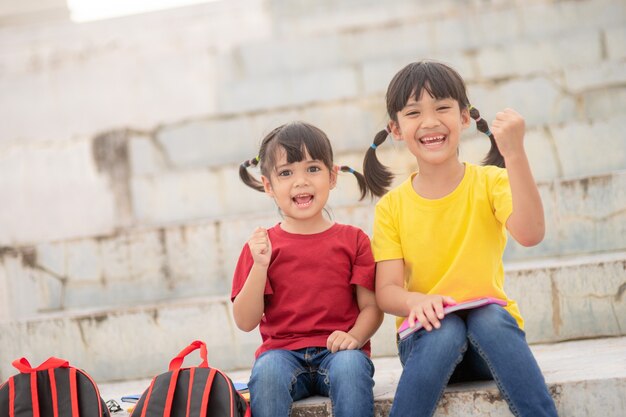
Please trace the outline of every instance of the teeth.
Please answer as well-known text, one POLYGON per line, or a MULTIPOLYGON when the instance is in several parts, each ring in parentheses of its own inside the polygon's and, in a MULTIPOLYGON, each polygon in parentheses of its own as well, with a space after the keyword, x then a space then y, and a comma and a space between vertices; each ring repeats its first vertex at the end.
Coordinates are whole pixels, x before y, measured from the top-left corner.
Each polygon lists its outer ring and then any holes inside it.
POLYGON ((445 136, 438 136, 434 137, 422 138, 421 141, 425 143, 431 143, 435 142, 442 141, 445 139, 445 136))

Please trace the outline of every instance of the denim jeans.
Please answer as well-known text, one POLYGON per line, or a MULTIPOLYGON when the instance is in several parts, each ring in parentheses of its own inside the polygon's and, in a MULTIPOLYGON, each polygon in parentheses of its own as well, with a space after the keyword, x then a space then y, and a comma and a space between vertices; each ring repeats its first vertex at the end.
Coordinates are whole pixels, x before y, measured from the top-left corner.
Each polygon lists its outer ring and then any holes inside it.
POLYGON ((257 417, 289 417, 293 401, 315 395, 330 396, 334 417, 362 417, 373 416, 373 382, 374 366, 368 356, 360 350, 346 350, 333 353, 322 347, 313 347, 293 351, 285 350, 270 350, 259 356, 255 362, 249 383, 252 416, 257 417))
POLYGON ((484 307, 466 311, 459 314, 448 314, 441 322, 441 327, 430 332, 422 329, 399 343, 399 353, 403 369, 389 417, 432 416, 448 382, 494 379, 511 412, 516 416, 557 416, 556 408, 547 388, 542 374, 527 344, 524 333, 510 314, 499 305, 489 305, 484 307))

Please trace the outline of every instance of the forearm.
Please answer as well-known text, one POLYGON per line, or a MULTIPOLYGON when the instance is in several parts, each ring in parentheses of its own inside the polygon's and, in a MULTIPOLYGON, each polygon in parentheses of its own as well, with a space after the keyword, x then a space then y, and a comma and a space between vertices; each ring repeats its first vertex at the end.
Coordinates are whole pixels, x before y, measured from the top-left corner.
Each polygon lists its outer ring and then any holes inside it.
POLYGON ((510 156, 505 159, 511 189, 513 210, 506 224, 507 228, 516 241, 525 246, 532 246, 538 244, 543 239, 545 232, 545 222, 542 202, 525 152, 522 151, 510 156))
POLYGON ((245 283, 233 303, 233 313, 236 324, 241 330, 250 331, 254 329, 262 319, 264 311, 264 294, 267 277, 267 267, 261 267, 254 264, 250 271, 245 283))
POLYGON ((375 333, 382 323, 384 316, 383 312, 374 304, 362 309, 353 327, 348 333, 359 341, 359 347, 363 346, 375 333))
POLYGON ((377 302, 380 308, 386 313, 401 317, 405 317, 409 315, 410 312, 409 301, 411 297, 422 297, 425 295, 420 293, 407 291, 406 289, 392 284, 378 289, 376 294, 377 302))

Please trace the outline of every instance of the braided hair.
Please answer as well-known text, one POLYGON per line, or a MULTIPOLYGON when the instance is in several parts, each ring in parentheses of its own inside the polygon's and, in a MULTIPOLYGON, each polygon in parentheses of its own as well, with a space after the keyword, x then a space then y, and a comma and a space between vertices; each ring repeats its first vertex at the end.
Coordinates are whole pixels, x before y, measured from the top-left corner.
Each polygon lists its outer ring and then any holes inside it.
MULTIPOLYGON (((331 172, 334 168, 332 147, 326 134, 318 128, 305 122, 298 121, 282 125, 274 129, 263 139, 257 156, 242 163, 239 168, 239 176, 243 183, 258 191, 264 192, 263 184, 249 173, 248 168, 259 166, 262 175, 269 179, 276 165, 278 152, 281 148, 286 154, 288 163, 300 162, 305 159, 307 153, 312 159, 321 161, 331 172)), ((357 180, 361 192, 360 201, 369 193, 364 176, 350 167, 344 165, 339 167, 340 171, 352 173, 357 180)))
MULTIPOLYGON (((472 118, 477 121, 477 129, 490 137, 491 147, 482 165, 496 165, 504 168, 504 159, 497 148, 495 140, 489 129, 486 121, 480 117, 480 114, 476 108, 471 106, 467 96, 465 83, 459 74, 446 64, 432 61, 421 61, 409 64, 399 71, 393 78, 388 87, 386 95, 387 114, 393 122, 398 123, 397 113, 403 109, 411 97, 418 101, 422 90, 426 90, 432 97, 438 99, 451 98, 457 101, 461 110, 468 109, 472 118)), ((394 177, 393 173, 379 161, 376 155, 376 149, 385 141, 389 134, 389 129, 385 128, 375 135, 373 143, 366 152, 363 164, 363 171, 367 185, 372 195, 381 196, 386 193, 394 177)))

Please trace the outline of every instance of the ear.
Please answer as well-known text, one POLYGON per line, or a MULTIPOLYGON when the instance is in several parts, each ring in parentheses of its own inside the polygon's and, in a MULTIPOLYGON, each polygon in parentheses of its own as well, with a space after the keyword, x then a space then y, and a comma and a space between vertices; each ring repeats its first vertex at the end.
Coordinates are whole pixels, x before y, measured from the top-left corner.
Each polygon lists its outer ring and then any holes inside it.
POLYGON ((469 127, 471 123, 472 120, 470 114, 469 115, 469 110, 470 109, 466 108, 462 110, 461 109, 461 114, 462 128, 465 129, 469 127))
POLYGON ((334 165, 332 170, 330 172, 330 188, 331 190, 335 188, 336 187, 338 174, 339 167, 338 165, 334 165))
POLYGON ((398 122, 391 120, 388 125, 391 131, 392 138, 397 141, 403 141, 402 134, 402 132, 399 126, 398 122))
POLYGON ((264 188, 265 193, 271 196, 272 197, 274 197, 272 188, 270 180, 266 177, 262 175, 261 178, 262 183, 264 188))

